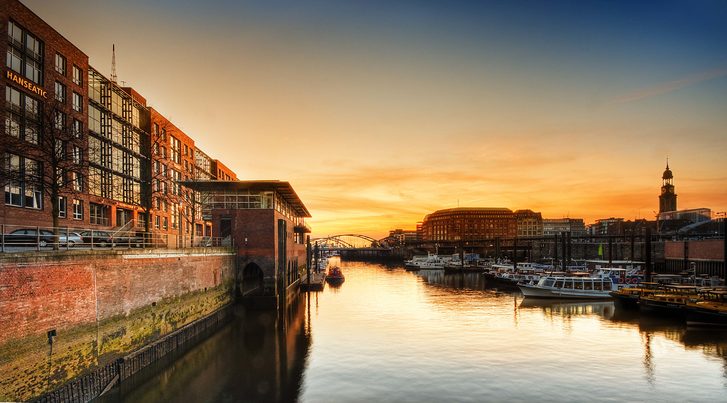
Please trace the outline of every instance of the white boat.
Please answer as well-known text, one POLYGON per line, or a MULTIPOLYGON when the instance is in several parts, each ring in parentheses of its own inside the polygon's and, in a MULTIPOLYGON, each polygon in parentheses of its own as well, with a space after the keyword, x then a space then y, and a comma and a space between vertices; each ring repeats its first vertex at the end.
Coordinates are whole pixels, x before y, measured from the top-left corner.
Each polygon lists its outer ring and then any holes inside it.
POLYGON ((593 276, 551 275, 543 275, 536 284, 530 284, 520 283, 518 286, 525 297, 542 298, 561 298, 584 299, 608 299, 612 298, 609 292, 618 290, 621 285, 617 284, 611 276, 614 271, 610 269, 602 269, 593 276))
POLYGON ((448 264, 452 261, 453 257, 449 256, 429 255, 427 259, 419 264, 420 270, 443 270, 447 264, 448 264))
POLYGON ((405 261, 405 268, 408 270, 439 270, 444 269, 445 265, 449 263, 454 257, 447 255, 441 256, 434 254, 430 254, 426 256, 414 256, 412 260, 405 261))
POLYGON ((428 259, 429 255, 414 255, 411 260, 406 260, 404 261, 404 265, 406 269, 418 269, 420 268, 420 264, 428 259))

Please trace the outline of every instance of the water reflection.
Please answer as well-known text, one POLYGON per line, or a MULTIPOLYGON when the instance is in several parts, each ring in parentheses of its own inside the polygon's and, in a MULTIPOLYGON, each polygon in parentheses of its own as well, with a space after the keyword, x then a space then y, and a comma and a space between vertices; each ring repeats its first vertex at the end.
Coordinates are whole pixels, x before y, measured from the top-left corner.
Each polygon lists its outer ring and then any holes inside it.
POLYGON ((381 265, 340 262, 347 279, 340 288, 327 287, 323 292, 305 294, 282 315, 245 312, 232 324, 149 379, 115 396, 124 401, 393 401, 659 401, 716 401, 727 393, 727 333, 689 328, 680 324, 617 309, 608 301, 525 300, 519 292, 507 293, 489 288, 480 274, 472 273, 445 275, 443 271, 423 271, 417 274, 381 265))
POLYGON ((310 299, 302 295, 282 312, 246 310, 237 306, 236 317, 233 322, 210 338, 200 343, 191 350, 163 368, 151 368, 157 372, 151 377, 142 375, 125 383, 99 400, 106 401, 153 402, 165 401, 222 402, 254 401, 281 402, 295 401, 298 397, 310 341, 310 322, 306 323, 306 312, 310 312, 310 299))

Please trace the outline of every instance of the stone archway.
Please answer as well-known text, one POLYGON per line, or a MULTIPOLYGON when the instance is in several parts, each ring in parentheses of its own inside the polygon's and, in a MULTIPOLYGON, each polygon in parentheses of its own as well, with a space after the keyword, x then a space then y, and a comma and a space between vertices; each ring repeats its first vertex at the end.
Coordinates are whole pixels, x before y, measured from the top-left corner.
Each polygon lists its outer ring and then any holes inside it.
POLYGON ((243 297, 249 296, 262 295, 264 290, 264 274, 261 268, 255 262, 249 262, 244 268, 242 272, 241 280, 239 283, 239 288, 240 292, 243 297))

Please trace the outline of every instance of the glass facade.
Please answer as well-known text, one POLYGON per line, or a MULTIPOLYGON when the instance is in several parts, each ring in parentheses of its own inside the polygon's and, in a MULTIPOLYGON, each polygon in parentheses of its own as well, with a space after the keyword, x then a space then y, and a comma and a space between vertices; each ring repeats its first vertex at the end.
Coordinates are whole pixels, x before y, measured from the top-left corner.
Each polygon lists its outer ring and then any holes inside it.
MULTIPOLYGON (((147 109, 133 100, 131 96, 93 69, 89 69, 88 75, 89 91, 89 153, 90 171, 89 178, 90 194, 123 202, 135 206, 140 206, 142 202, 141 197, 143 183, 142 174, 143 167, 149 159, 144 156, 144 142, 148 135, 143 129, 143 124, 148 121, 148 115, 143 112, 147 109)), ((78 102, 82 105, 80 94, 78 102)))

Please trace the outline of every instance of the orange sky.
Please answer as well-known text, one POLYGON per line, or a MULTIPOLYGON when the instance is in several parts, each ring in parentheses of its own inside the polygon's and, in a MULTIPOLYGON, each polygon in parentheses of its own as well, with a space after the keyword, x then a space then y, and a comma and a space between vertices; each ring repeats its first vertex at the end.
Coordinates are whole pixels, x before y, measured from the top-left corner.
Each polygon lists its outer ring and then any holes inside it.
POLYGON ((722 39, 724 9, 688 10, 689 24, 651 9, 629 16, 616 9, 591 10, 593 17, 568 7, 528 11, 460 4, 446 10, 428 2, 377 3, 369 8, 365 2, 273 6, 265 2, 215 2, 213 8, 186 1, 173 6, 132 1, 117 4, 79 0, 63 2, 26 1, 27 5, 89 55, 92 66, 109 75, 112 43, 116 44, 117 75, 190 136, 198 146, 233 169, 241 179, 277 179, 290 181, 312 214, 314 236, 356 232, 381 238, 394 228, 412 229, 428 212, 458 206, 533 209, 549 219, 567 216, 592 220, 609 217, 653 218, 667 154, 674 173, 679 208, 709 207, 716 211, 727 211, 727 144, 727 46, 722 39))

